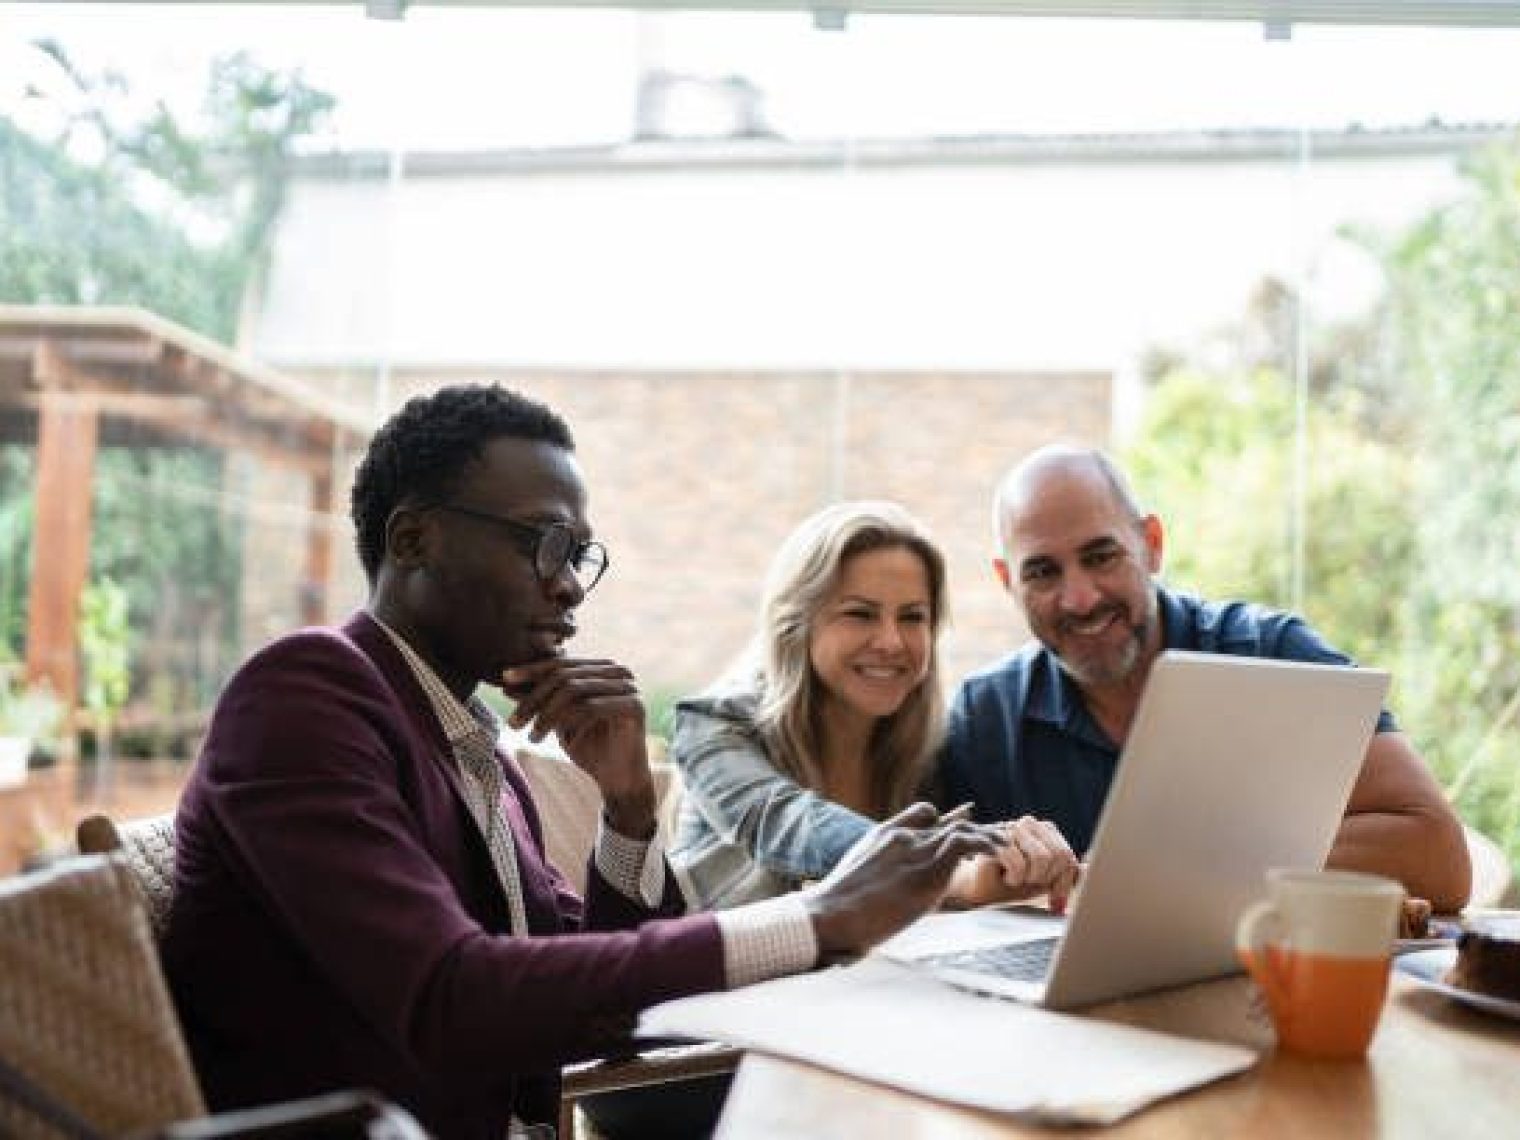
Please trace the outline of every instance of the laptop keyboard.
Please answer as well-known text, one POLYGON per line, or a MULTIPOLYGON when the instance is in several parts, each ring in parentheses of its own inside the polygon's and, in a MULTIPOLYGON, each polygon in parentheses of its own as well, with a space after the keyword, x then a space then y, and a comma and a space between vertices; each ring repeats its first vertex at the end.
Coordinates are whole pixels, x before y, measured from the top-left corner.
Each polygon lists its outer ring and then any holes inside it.
POLYGON ((989 946, 969 951, 961 951, 928 956, 918 960, 922 964, 983 973, 1019 981, 1041 981, 1048 974, 1060 937, 1051 937, 989 946))

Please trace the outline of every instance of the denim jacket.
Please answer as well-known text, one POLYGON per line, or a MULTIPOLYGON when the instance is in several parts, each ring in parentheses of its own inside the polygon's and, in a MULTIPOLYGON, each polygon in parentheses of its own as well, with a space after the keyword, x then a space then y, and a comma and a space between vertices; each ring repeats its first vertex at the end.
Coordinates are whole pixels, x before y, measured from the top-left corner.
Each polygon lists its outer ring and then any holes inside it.
POLYGON ((753 721, 758 699, 755 691, 733 690, 686 699, 677 704, 671 754, 680 771, 685 790, 670 859, 692 905, 721 909, 780 895, 827 874, 847 849, 873 825, 873 821, 800 785, 773 765, 753 721))

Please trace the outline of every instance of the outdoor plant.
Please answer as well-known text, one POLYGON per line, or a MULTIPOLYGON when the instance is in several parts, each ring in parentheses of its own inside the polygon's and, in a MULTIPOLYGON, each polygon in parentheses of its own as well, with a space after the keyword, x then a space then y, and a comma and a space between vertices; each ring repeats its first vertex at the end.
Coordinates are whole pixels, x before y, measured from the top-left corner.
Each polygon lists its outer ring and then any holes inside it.
POLYGON ((82 664, 82 703, 93 714, 96 737, 95 790, 98 796, 110 788, 111 744, 113 723, 128 698, 130 674, 129 669, 130 638, 126 590, 109 577, 86 586, 81 598, 81 609, 77 634, 82 664))
POLYGON ((32 741, 34 747, 49 748, 55 744, 65 711, 62 702, 47 683, 27 683, 21 679, 19 668, 12 664, 0 669, 0 737, 15 737, 32 741))
POLYGON ((48 686, 39 684, 28 684, 21 677, 19 668, 14 662, 0 666, 0 787, 18 785, 26 779, 31 758, 35 753, 56 754, 59 728, 63 719, 63 704, 48 686))

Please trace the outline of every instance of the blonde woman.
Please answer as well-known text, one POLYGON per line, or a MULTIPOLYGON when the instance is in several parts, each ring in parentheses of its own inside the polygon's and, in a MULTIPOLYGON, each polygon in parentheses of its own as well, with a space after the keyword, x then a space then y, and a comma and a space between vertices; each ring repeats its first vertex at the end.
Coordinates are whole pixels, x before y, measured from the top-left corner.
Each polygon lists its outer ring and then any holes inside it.
MULTIPOLYGON (((678 703, 671 751, 687 789, 671 858, 692 901, 723 909, 781 894, 824 875, 870 827, 921 796, 942 737, 943 701, 935 641, 946 616, 945 560, 924 528, 900 506, 885 502, 853 502, 834 505, 805 520, 783 543, 766 576, 757 635, 738 665, 706 693, 678 703)), ((1005 826, 1009 841, 1001 858, 966 862, 952 884, 946 900, 966 906, 1049 892, 1061 900, 1076 877, 1076 859, 1053 825, 1029 818, 1005 826)))

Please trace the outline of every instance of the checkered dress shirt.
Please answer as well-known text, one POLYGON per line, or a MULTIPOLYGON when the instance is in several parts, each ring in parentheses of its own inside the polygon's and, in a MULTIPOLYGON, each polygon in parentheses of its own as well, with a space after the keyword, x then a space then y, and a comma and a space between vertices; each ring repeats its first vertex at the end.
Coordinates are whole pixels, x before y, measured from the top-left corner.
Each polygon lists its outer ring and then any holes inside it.
POLYGON ((461 704, 436 674, 398 634, 377 621, 393 641, 426 694, 440 722, 456 762, 460 786, 474 822, 487 843, 495 872, 507 896, 511 934, 524 937, 529 933, 513 834, 500 807, 505 784, 496 747, 502 731, 501 719, 476 696, 461 704))

